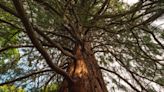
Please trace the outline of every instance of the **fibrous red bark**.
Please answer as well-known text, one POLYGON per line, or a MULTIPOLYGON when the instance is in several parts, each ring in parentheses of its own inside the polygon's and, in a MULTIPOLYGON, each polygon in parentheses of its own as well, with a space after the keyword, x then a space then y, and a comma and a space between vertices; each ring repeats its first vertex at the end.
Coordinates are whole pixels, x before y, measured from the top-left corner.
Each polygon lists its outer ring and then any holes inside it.
POLYGON ((106 86, 103 79, 102 74, 97 63, 94 55, 91 50, 90 45, 86 44, 84 45, 84 49, 81 48, 79 44, 78 46, 75 50, 75 54, 77 57, 77 59, 69 65, 69 67, 67 71, 69 75, 70 75, 73 80, 73 82, 71 83, 67 82, 67 80, 64 80, 60 87, 59 92, 107 92, 106 86))

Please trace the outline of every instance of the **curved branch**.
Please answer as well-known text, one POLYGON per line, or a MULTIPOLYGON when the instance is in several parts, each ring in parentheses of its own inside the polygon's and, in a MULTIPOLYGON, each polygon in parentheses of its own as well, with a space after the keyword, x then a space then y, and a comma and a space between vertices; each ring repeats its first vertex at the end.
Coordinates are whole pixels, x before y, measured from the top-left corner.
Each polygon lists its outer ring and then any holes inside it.
POLYGON ((16 9, 20 16, 20 18, 26 30, 27 34, 29 37, 31 41, 38 51, 39 51, 46 61, 46 62, 49 66, 49 67, 55 71, 56 73, 60 74, 66 78, 68 80, 66 81, 73 82, 70 76, 63 70, 57 66, 53 64, 55 63, 52 62, 52 60, 49 54, 46 50, 47 49, 44 49, 42 45, 39 41, 36 36, 36 34, 32 26, 27 17, 24 9, 23 6, 22 2, 19 0, 12 0, 16 9))
POLYGON ((12 15, 14 15, 14 16, 19 18, 20 16, 14 11, 3 4, 0 3, 0 8, 9 13, 12 15))
POLYGON ((164 84, 160 83, 158 83, 152 79, 150 79, 141 75, 137 74, 139 73, 133 72, 131 71, 133 74, 139 77, 147 80, 155 83, 161 86, 164 86, 164 84))
POLYGON ((138 2, 136 7, 135 7, 130 10, 126 11, 122 13, 117 14, 103 15, 98 16, 96 19, 100 19, 111 18, 115 18, 125 16, 125 15, 133 13, 137 11, 143 7, 142 4, 144 2, 138 2))
POLYGON ((34 1, 47 8, 48 9, 52 10, 53 11, 59 16, 61 17, 63 15, 61 14, 53 7, 49 4, 43 0, 34 0, 34 1))
POLYGON ((109 0, 105 0, 101 7, 94 16, 93 20, 97 18, 97 16, 99 16, 103 14, 107 8, 107 7, 109 4, 109 0))
MULTIPOLYGON (((0 48, 0 53, 1 53, 7 50, 17 48, 27 48, 36 47, 32 45, 12 45, 2 48, 0 48)), ((42 43, 43 46, 54 47, 54 46, 46 43, 42 43)), ((74 52, 72 50, 66 47, 64 47, 62 48, 70 52, 74 52)))
POLYGON ((53 71, 49 69, 50 70, 46 70, 34 72, 26 75, 12 80, 2 83, 0 83, 0 86, 3 86, 4 85, 13 83, 17 81, 20 81, 31 76, 42 73, 47 72, 53 71))
POLYGON ((34 27, 34 30, 44 38, 50 43, 53 45, 63 53, 64 55, 69 56, 73 58, 76 58, 74 55, 69 52, 65 50, 64 49, 60 44, 56 43, 53 41, 45 34, 40 30, 38 28, 34 27))
POLYGON ((45 92, 47 87, 47 86, 52 79, 53 79, 56 74, 53 74, 48 80, 45 84, 44 89, 45 92))
POLYGON ((46 33, 52 34, 56 36, 62 37, 67 39, 73 42, 75 42, 75 40, 69 36, 67 35, 57 33, 53 32, 48 32, 46 33))
POLYGON ((153 32, 148 30, 148 29, 144 27, 139 27, 144 31, 150 33, 155 41, 163 48, 161 49, 164 49, 164 45, 159 41, 153 32))
POLYGON ((124 78, 115 72, 110 70, 103 67, 98 67, 101 69, 114 74, 124 81, 125 82, 133 89, 137 92, 142 92, 140 91, 130 83, 124 78))
POLYGON ((117 58, 117 56, 113 54, 113 55, 116 59, 121 65, 121 66, 125 68, 128 73, 129 71, 129 73, 131 76, 141 88, 143 90, 147 92, 149 91, 139 82, 139 81, 134 75, 131 71, 124 63, 125 62, 121 62, 123 61, 119 58, 117 58))
POLYGON ((22 29, 13 24, 2 19, 0 19, 0 22, 3 23, 4 23, 13 27, 17 29, 22 29))
POLYGON ((0 49, 0 53, 9 49, 16 48, 31 47, 35 47, 32 45, 13 45, 11 46, 10 46, 0 49))

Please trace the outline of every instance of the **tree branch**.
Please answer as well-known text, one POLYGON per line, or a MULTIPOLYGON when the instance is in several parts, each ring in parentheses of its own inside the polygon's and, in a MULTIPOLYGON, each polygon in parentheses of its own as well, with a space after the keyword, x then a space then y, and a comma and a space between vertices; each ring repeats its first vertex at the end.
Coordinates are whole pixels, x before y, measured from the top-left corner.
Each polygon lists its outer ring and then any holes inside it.
POLYGON ((105 0, 101 7, 94 16, 93 20, 97 18, 95 17, 102 15, 103 11, 104 13, 106 8, 107 10, 107 6, 109 5, 109 0, 105 0))
POLYGON ((111 18, 115 18, 125 16, 125 15, 133 13, 137 11, 142 8, 142 2, 138 2, 137 6, 133 8, 130 10, 126 11, 122 13, 116 14, 105 15, 101 15, 96 18, 96 20, 100 19, 111 18))
POLYGON ((8 46, 4 48, 0 49, 0 53, 9 49, 16 48, 31 47, 35 47, 32 45, 10 45, 12 46, 8 46))
POLYGON ((16 12, 11 9, 0 3, 0 8, 9 13, 12 15, 14 15, 14 16, 19 18, 20 17, 16 12))
POLYGON ((121 59, 116 57, 117 56, 113 54, 113 55, 116 59, 116 61, 119 61, 120 65, 125 68, 128 73, 129 71, 129 73, 131 76, 141 88, 142 90, 143 92, 143 90, 147 92, 149 91, 139 82, 139 81, 133 74, 131 71, 124 63, 121 59))
POLYGON ((114 74, 124 81, 125 82, 133 89, 137 92, 142 92, 140 91, 130 83, 124 78, 117 73, 108 69, 107 69, 103 67, 98 67, 101 69, 114 74))
POLYGON ((17 29, 22 29, 13 24, 2 19, 0 19, 0 22, 3 23, 4 23, 11 26, 12 27, 16 28, 17 29))
POLYGON ((62 37, 68 39, 73 42, 75 42, 75 40, 67 35, 57 33, 53 32, 49 32, 49 31, 46 33, 52 34, 56 36, 62 37))
POLYGON ((66 81, 72 82, 72 80, 70 76, 64 71, 57 66, 53 64, 55 63, 52 62, 52 60, 50 56, 47 52, 42 46, 42 45, 39 41, 36 36, 36 34, 27 17, 24 9, 23 6, 22 2, 19 0, 12 0, 17 11, 20 16, 22 22, 26 30, 27 34, 29 37, 31 41, 39 52, 40 52, 43 57, 45 58, 46 62, 49 66, 51 68, 56 72, 59 74, 60 74, 66 78, 68 80, 66 81))
POLYGON ((139 27, 144 31, 150 33, 153 37, 153 38, 162 48, 163 49, 164 49, 164 45, 160 42, 152 31, 149 31, 149 29, 144 27, 139 27))
POLYGON ((61 17, 63 15, 61 14, 53 7, 49 4, 43 0, 34 0, 34 1, 47 8, 48 9, 52 10, 53 11, 59 16, 61 17))
POLYGON ((13 83, 17 81, 20 81, 31 76, 42 73, 47 72, 53 71, 49 69, 49 70, 38 71, 36 72, 30 73, 26 75, 12 80, 2 83, 0 83, 0 86, 3 86, 4 85, 13 83))
POLYGON ((40 30, 38 28, 34 27, 34 30, 43 37, 50 43, 53 45, 63 53, 64 55, 69 56, 73 58, 76 58, 74 55, 67 51, 63 49, 63 48, 60 44, 56 43, 53 41, 45 34, 40 30))
POLYGON ((54 78, 55 74, 53 74, 44 85, 46 85, 44 87, 44 91, 46 92, 46 89, 50 81, 54 78))

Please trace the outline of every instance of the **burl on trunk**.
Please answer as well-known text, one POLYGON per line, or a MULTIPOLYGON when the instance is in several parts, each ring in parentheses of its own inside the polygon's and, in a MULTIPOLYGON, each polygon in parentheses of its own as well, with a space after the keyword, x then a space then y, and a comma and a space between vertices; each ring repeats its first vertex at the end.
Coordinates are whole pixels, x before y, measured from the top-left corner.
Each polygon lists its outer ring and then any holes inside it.
POLYGON ((107 89, 103 79, 102 74, 97 63, 95 58, 91 50, 91 49, 90 45, 86 44, 84 45, 85 49, 81 49, 80 45, 76 46, 75 50, 75 54, 77 58, 75 61, 70 64, 67 71, 69 75, 70 75, 73 80, 73 83, 68 83, 67 80, 64 80, 60 87, 59 92, 107 92, 107 89))

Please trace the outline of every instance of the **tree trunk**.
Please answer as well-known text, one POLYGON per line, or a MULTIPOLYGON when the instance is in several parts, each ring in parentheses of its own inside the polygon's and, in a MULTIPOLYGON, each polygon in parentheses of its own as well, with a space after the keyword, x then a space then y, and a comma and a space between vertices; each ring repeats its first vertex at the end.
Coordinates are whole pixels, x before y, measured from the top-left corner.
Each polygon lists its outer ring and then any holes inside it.
POLYGON ((92 54, 91 47, 88 43, 84 45, 84 49, 81 49, 80 45, 76 46, 75 51, 75 55, 77 56, 77 60, 76 60, 70 64, 68 69, 67 71, 73 80, 73 83, 68 83, 65 79, 63 82, 60 87, 59 92, 107 92, 107 89, 103 79, 102 74, 99 68, 99 65, 98 65, 93 53, 92 54))

